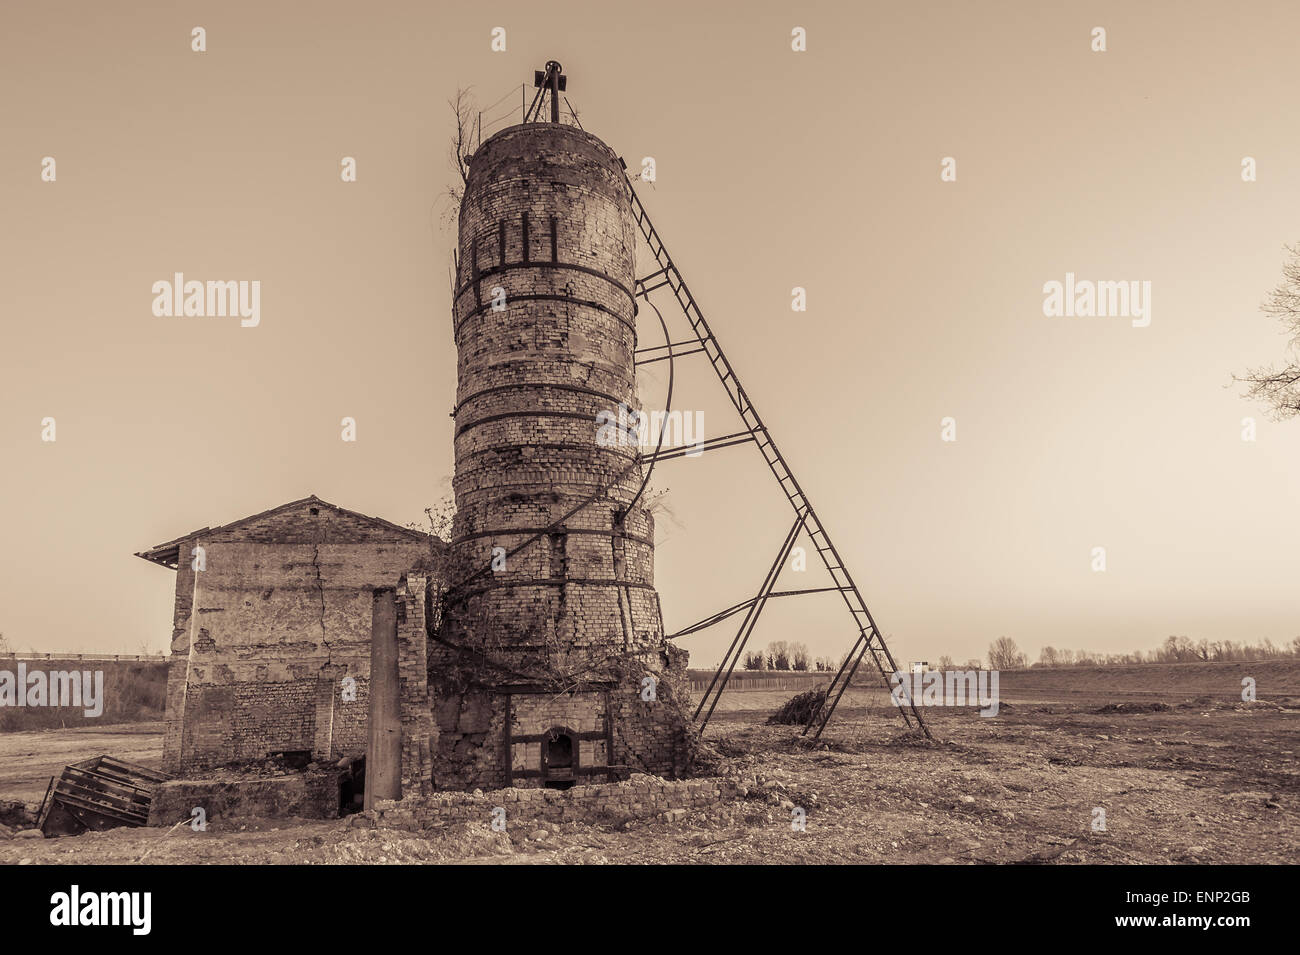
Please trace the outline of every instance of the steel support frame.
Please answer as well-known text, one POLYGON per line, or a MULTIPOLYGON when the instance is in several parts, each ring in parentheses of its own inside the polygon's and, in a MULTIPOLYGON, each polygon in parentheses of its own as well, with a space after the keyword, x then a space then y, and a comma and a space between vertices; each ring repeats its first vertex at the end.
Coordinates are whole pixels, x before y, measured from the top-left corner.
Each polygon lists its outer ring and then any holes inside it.
POLYGON ((804 523, 804 517, 797 517, 788 533, 757 595, 749 604, 745 617, 722 662, 696 708, 694 718, 698 719, 708 702, 708 708, 696 730, 702 734, 758 621, 761 612, 772 592, 781 570, 791 551, 804 523))
MULTIPOLYGON (((749 441, 753 439, 794 509, 797 519, 806 525, 811 540, 838 591, 843 598, 858 629, 857 638, 828 689, 826 700, 805 725, 804 736, 816 725, 813 740, 819 738, 863 659, 869 651, 887 691, 891 689, 890 674, 899 670, 857 586, 813 508, 745 392, 685 282, 671 258, 628 176, 634 219, 661 269, 636 282, 635 294, 642 295, 665 285, 673 292, 699 342, 746 427, 749 441)), ((908 710, 925 736, 932 736, 911 696, 897 705, 909 729, 912 725, 908 710)))

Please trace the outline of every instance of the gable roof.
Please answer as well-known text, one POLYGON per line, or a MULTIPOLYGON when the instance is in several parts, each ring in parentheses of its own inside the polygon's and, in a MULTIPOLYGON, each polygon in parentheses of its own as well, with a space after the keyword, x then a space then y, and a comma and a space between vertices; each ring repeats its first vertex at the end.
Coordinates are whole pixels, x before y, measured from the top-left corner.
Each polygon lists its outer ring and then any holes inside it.
POLYGON ((428 540, 428 533, 398 525, 383 519, 355 512, 323 500, 312 494, 307 497, 286 503, 217 527, 203 527, 170 541, 156 545, 133 555, 173 570, 178 568, 181 546, 197 536, 229 531, 286 510, 311 504, 359 519, 366 523, 402 534, 416 540, 428 540))

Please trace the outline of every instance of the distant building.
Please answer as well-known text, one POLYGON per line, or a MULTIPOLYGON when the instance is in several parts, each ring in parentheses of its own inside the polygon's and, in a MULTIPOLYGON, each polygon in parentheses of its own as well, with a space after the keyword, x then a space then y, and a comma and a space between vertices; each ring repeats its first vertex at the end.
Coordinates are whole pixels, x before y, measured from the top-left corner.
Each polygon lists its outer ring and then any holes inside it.
POLYGON ((305 754, 323 760, 366 751, 373 590, 394 587, 409 570, 429 566, 432 538, 426 534, 345 509, 310 496, 219 527, 203 528, 135 555, 178 572, 167 693, 163 770, 178 774, 230 762, 258 759, 277 752, 305 754))

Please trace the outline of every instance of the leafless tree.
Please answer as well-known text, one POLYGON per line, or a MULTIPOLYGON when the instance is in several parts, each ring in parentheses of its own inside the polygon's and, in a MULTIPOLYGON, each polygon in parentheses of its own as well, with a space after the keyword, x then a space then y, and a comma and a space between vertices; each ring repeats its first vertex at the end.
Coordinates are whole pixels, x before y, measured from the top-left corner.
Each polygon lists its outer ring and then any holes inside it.
POLYGON ((1268 407, 1270 418, 1280 421, 1300 415, 1300 244, 1285 247, 1292 258, 1283 265, 1283 280, 1268 296, 1260 308, 1263 312, 1281 321, 1289 338, 1286 347, 1290 358, 1284 367, 1264 366, 1249 369, 1244 376, 1233 375, 1234 381, 1248 385, 1246 399, 1263 402, 1268 407))
POLYGON ((790 669, 791 656, 789 643, 785 641, 772 641, 768 646, 768 654, 769 668, 775 670, 786 671, 790 669))
POLYGON ((455 118, 456 131, 451 150, 450 159, 455 170, 460 176, 462 189, 467 182, 469 168, 468 160, 473 151, 471 140, 473 129, 473 118, 476 108, 471 92, 464 89, 458 89, 454 98, 448 101, 455 118))
POLYGON ((454 132, 449 144, 448 161, 455 178, 441 196, 443 208, 442 217, 444 228, 451 228, 455 226, 468 177, 469 158, 473 151, 473 127, 477 106, 469 89, 457 89, 456 95, 447 102, 454 116, 454 132))
POLYGON ((995 670, 1017 669, 1027 665, 1027 657, 1019 649, 1014 640, 1004 636, 993 642, 989 647, 988 656, 990 669, 995 670))

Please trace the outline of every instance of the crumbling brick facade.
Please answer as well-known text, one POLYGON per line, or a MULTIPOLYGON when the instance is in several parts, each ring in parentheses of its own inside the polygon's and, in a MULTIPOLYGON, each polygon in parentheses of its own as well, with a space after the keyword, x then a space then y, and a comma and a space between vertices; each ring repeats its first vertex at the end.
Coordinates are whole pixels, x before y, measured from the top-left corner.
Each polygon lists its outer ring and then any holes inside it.
POLYGON ((218 528, 206 528, 139 555, 176 569, 177 579, 163 756, 163 769, 175 775, 232 762, 255 760, 277 751, 305 751, 322 760, 366 751, 372 589, 396 586, 407 570, 430 562, 429 536, 337 507, 312 497, 218 528), (196 570, 196 548, 202 548, 201 569, 196 570))
POLYGON ((400 688, 401 750, 401 789, 403 794, 429 793, 433 785, 431 746, 433 730, 428 689, 428 630, 427 615, 429 579, 421 575, 403 579, 397 590, 398 624, 398 672, 400 688))
POLYGON ((653 573, 653 518, 643 505, 639 441, 599 424, 639 408, 635 388, 636 310, 634 267, 635 235, 629 186, 617 156, 596 137, 570 126, 535 122, 501 131, 483 143, 472 158, 461 212, 453 317, 458 356, 454 544, 461 569, 472 576, 453 592, 442 630, 430 651, 430 691, 436 729, 433 775, 439 788, 560 785, 601 781, 637 771, 676 775, 687 767, 687 727, 677 688, 682 666, 666 643, 653 573))
POLYGON ((179 774, 282 751, 308 751, 317 761, 363 752, 369 744, 372 625, 393 640, 391 615, 374 616, 374 590, 393 588, 396 648, 391 642, 373 644, 384 656, 374 731, 388 733, 400 719, 400 769, 396 749, 375 759, 406 796, 438 789, 563 788, 577 783, 604 783, 643 773, 679 776, 688 770, 692 738, 686 713, 685 653, 667 645, 654 581, 654 519, 644 505, 644 466, 638 436, 601 427, 636 411, 636 300, 630 187, 617 157, 593 135, 559 124, 532 123, 504 130, 482 144, 471 162, 461 216, 453 311, 459 390, 455 409, 456 513, 450 556, 427 536, 326 504, 313 497, 217 529, 203 529, 139 555, 178 571, 163 768, 179 774), (194 548, 202 547, 204 569, 191 566, 194 548))

